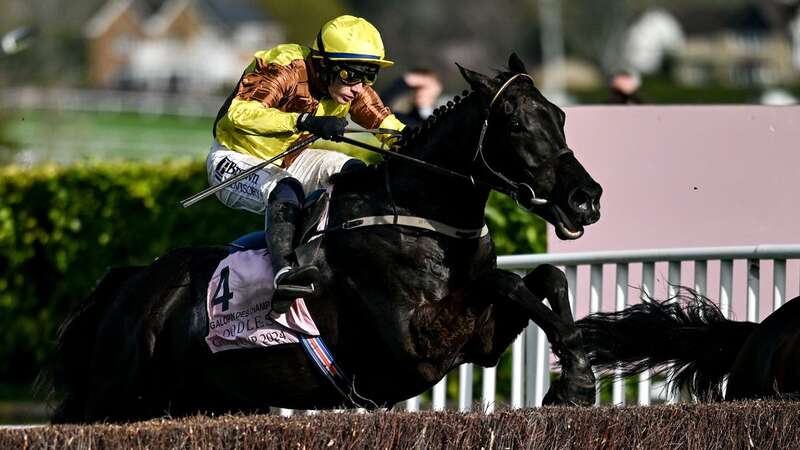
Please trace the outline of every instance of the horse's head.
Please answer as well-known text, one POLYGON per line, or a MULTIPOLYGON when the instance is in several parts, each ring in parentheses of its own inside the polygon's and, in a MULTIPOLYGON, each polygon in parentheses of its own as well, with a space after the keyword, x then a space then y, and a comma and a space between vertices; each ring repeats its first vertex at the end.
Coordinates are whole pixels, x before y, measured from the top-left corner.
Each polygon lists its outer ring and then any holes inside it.
POLYGON ((483 143, 478 145, 474 161, 481 178, 501 187, 525 208, 539 215, 553 225, 560 239, 577 239, 583 234, 584 226, 595 222, 600 218, 599 204, 602 188, 589 174, 567 146, 564 132, 565 114, 559 107, 548 101, 534 85, 521 60, 513 53, 509 59, 509 72, 504 72, 493 78, 459 67, 463 76, 482 99, 488 110, 488 125, 483 143))

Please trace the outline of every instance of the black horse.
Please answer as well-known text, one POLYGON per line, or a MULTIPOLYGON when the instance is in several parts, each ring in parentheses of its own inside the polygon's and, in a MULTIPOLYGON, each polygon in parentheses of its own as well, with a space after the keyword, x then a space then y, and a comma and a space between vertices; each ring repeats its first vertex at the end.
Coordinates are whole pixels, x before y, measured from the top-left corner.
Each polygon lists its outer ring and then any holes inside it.
MULTIPOLYGON (((466 176, 450 175, 393 157, 376 166, 367 166, 335 176, 329 227, 311 261, 322 272, 322 295, 306 304, 339 366, 350 375, 355 393, 371 407, 386 407, 426 391, 457 365, 468 362, 491 367, 531 319, 545 331, 564 369, 547 396, 547 402, 592 403, 594 395, 594 379, 569 310, 565 276, 552 266, 541 267, 524 277, 497 269, 493 242, 488 235, 459 238, 440 232, 404 226, 371 226, 347 230, 339 225, 354 218, 383 215, 416 216, 457 229, 482 229, 490 186, 513 196, 524 207, 551 222, 562 239, 580 238, 584 226, 598 221, 601 189, 567 147, 563 128, 566 114, 540 94, 517 55, 509 57, 509 70, 491 78, 458 66, 473 90, 441 110, 413 135, 407 136, 398 153, 466 176), (547 297, 553 309, 542 303, 547 297)), ((54 414, 53 422, 116 421, 200 412, 263 411, 271 406, 299 409, 333 408, 352 405, 317 371, 298 344, 211 354, 204 339, 207 333, 206 288, 218 262, 229 253, 229 248, 193 248, 173 251, 146 267, 119 268, 108 273, 76 314, 64 325, 60 340, 60 361, 54 374, 55 388, 66 395, 54 414)))
POLYGON ((674 300, 644 302, 618 312, 593 314, 578 321, 577 325, 583 334, 585 347, 592 363, 598 370, 619 368, 621 377, 634 375, 648 368, 671 374, 674 390, 683 389, 699 401, 718 401, 723 399, 722 386, 726 376, 728 381, 724 400, 737 400, 763 398, 796 398, 800 391, 800 297, 788 301, 760 323, 728 320, 714 303, 690 289, 682 288, 674 300))

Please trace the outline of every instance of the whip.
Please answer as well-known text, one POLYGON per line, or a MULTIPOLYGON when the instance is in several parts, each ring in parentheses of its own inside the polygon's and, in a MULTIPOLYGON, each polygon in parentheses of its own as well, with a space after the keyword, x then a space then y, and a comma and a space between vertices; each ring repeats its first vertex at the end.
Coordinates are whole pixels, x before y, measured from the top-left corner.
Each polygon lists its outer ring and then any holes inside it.
POLYGON ((241 180, 246 178, 266 166, 274 162, 306 147, 320 138, 317 136, 312 136, 298 142, 272 158, 256 165, 221 183, 208 188, 181 201, 180 204, 184 209, 215 193, 241 180))

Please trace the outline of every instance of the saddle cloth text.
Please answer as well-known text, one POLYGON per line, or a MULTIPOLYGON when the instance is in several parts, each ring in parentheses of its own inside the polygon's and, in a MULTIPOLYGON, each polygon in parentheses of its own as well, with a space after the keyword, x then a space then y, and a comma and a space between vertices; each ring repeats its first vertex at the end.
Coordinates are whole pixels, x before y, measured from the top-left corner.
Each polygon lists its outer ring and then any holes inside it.
POLYGON ((269 347, 275 345, 299 342, 299 335, 318 336, 319 332, 302 298, 296 300, 286 314, 279 315, 271 311, 271 300, 273 289, 272 269, 266 249, 258 249, 234 252, 220 262, 209 283, 207 293, 207 309, 209 321, 209 330, 206 340, 212 353, 239 348, 269 347))

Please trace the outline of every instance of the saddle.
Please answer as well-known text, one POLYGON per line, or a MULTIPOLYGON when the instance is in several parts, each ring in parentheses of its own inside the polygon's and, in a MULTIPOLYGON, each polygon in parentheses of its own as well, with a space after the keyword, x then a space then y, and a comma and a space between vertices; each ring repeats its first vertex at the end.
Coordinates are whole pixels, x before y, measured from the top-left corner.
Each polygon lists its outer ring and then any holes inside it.
MULTIPOLYGON (((209 283, 208 290, 207 311, 209 319, 209 331, 206 340, 212 352, 239 348, 262 347, 300 342, 308 337, 320 335, 302 299, 296 300, 285 314, 272 313, 272 269, 268 259, 265 231, 258 231, 242 236, 230 244, 229 255, 220 262, 209 283)), ((329 194, 324 191, 318 191, 309 196, 304 205, 299 247, 295 250, 298 260, 309 265, 322 239, 312 239, 325 225, 329 194)))
MULTIPOLYGON (((345 403, 354 407, 363 407, 362 403, 374 405, 372 401, 359 396, 353 389, 354 383, 337 364, 322 338, 302 298, 297 299, 285 314, 276 315, 271 312, 271 299, 263 300, 271 295, 272 286, 271 279, 272 268, 266 258, 266 237, 264 231, 257 231, 241 237, 230 244, 230 253, 220 264, 214 273, 208 287, 207 311, 209 320, 209 328, 206 340, 209 349, 214 353, 227 350, 299 343, 313 364, 341 395, 345 403), (238 291, 245 295, 234 295, 231 291, 238 291)), ((294 250, 299 264, 311 264, 322 240, 315 238, 326 228, 330 191, 319 190, 309 195, 304 203, 299 246, 294 250)))

